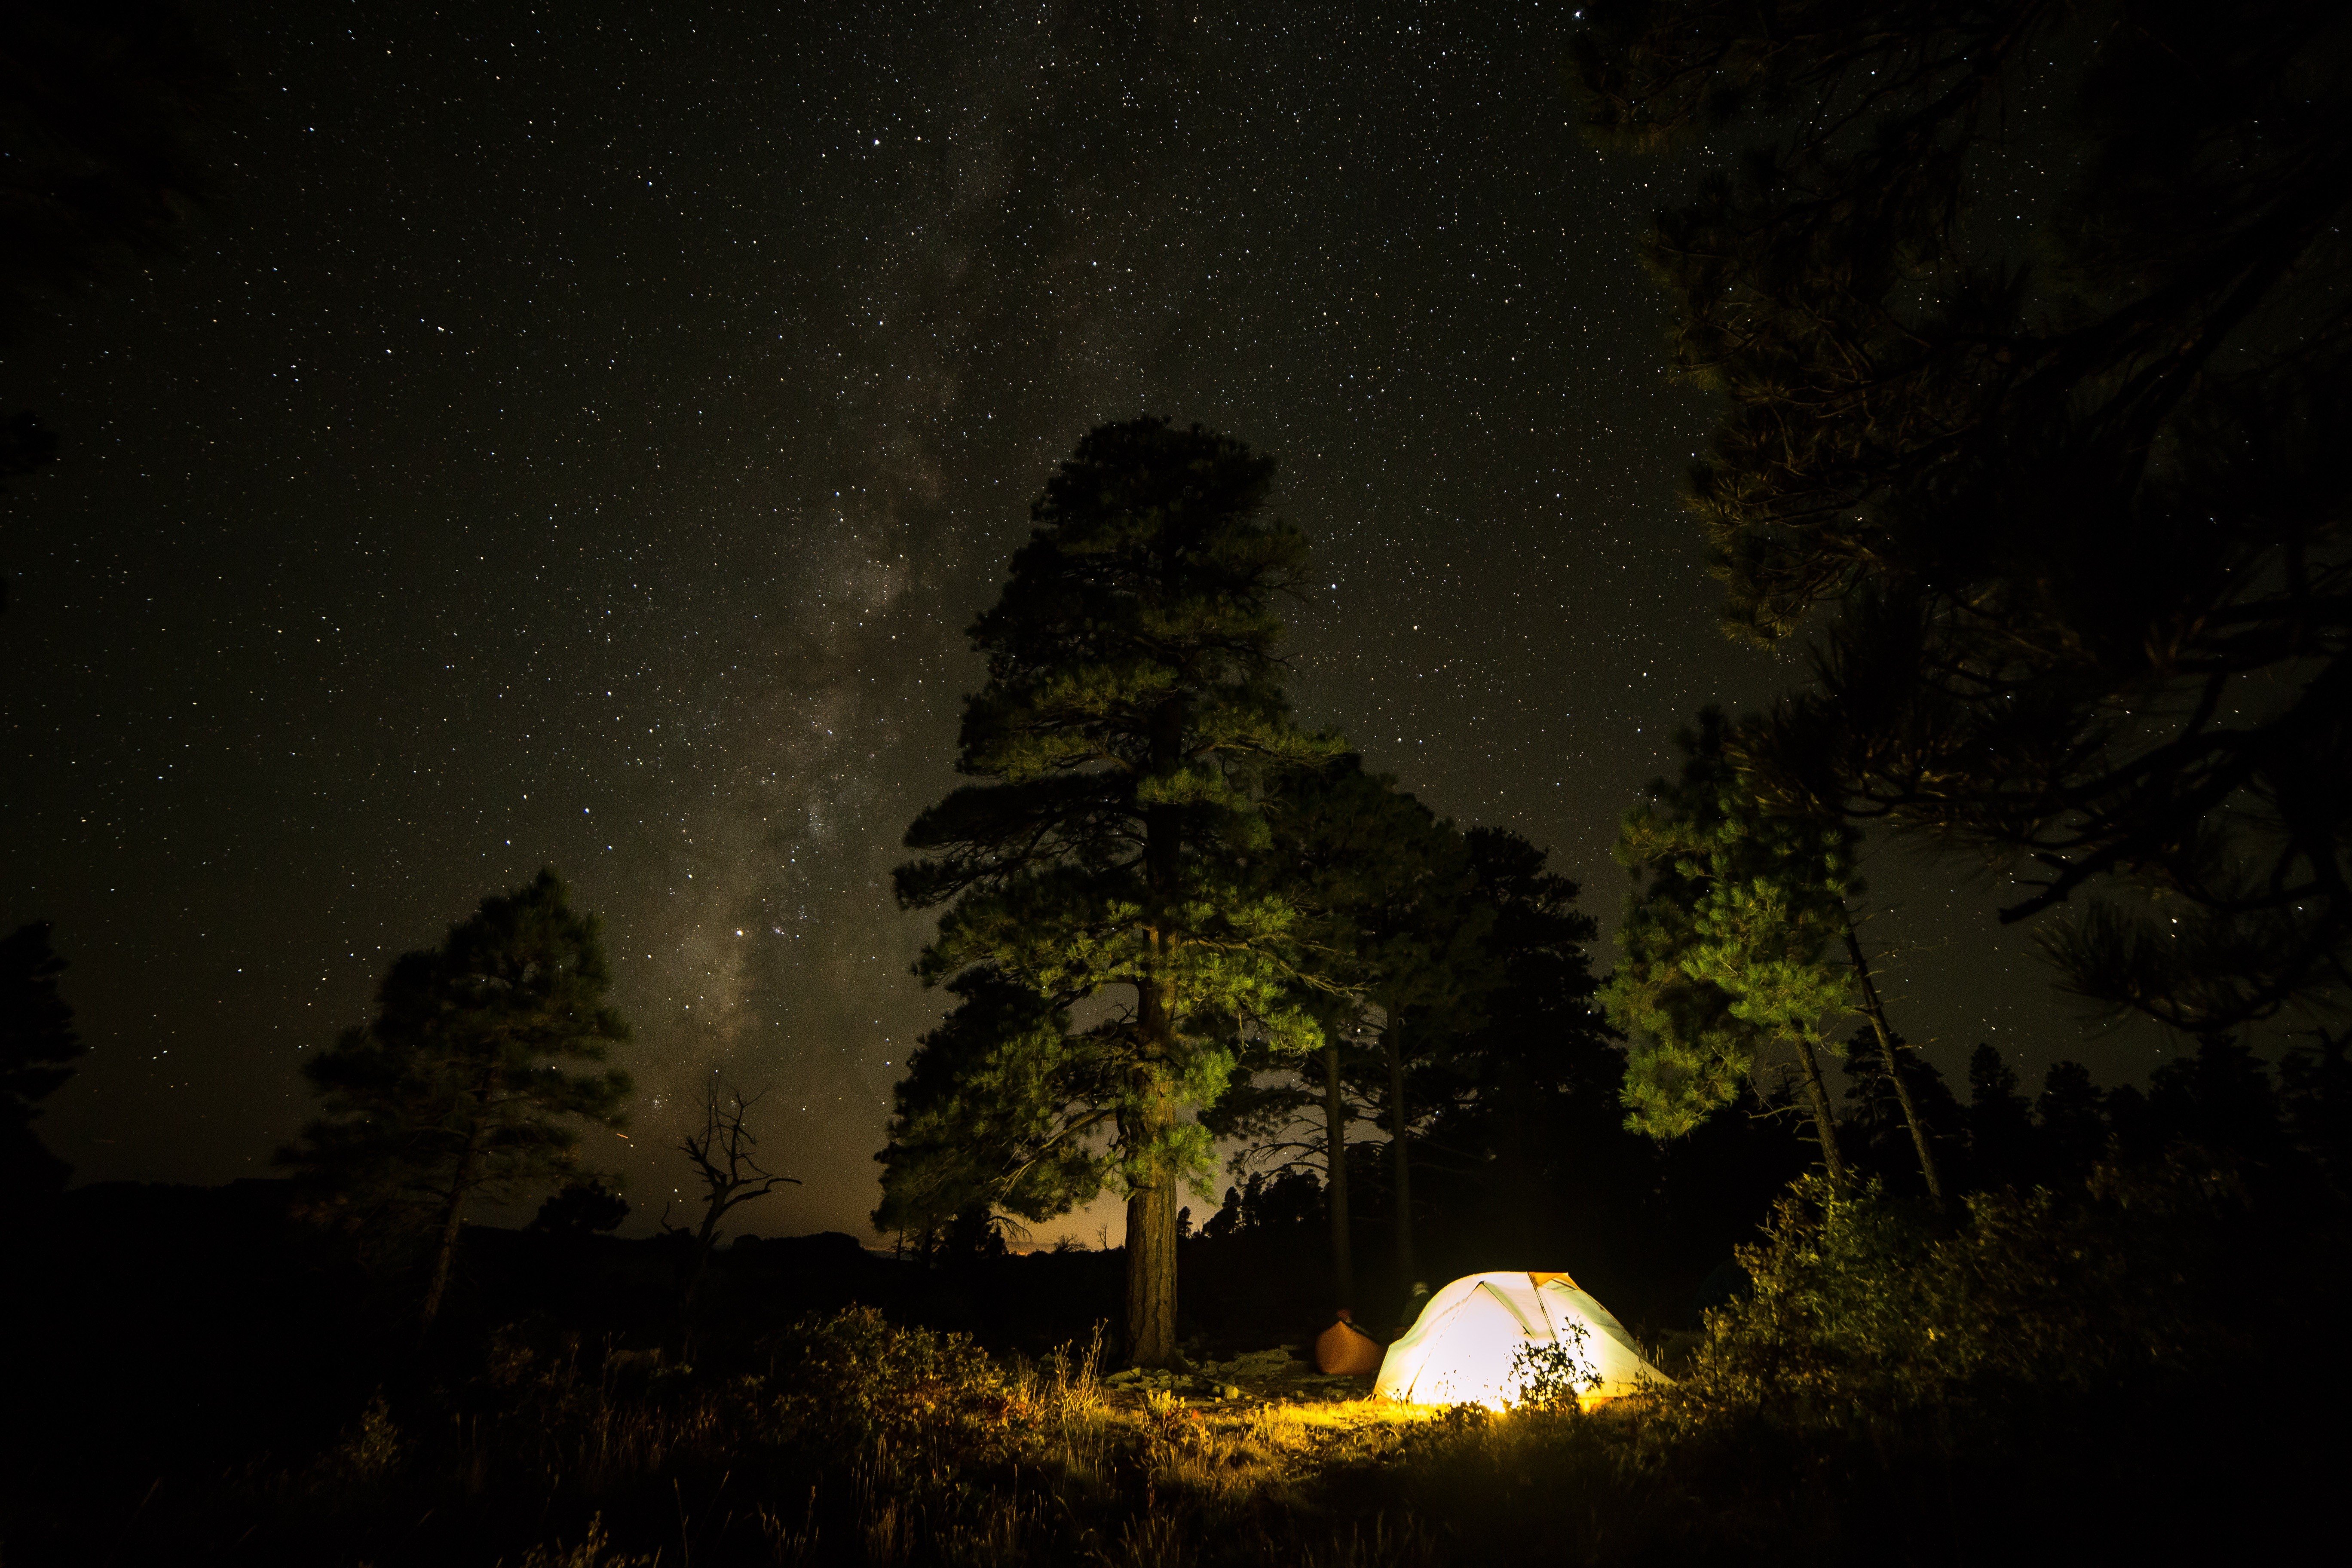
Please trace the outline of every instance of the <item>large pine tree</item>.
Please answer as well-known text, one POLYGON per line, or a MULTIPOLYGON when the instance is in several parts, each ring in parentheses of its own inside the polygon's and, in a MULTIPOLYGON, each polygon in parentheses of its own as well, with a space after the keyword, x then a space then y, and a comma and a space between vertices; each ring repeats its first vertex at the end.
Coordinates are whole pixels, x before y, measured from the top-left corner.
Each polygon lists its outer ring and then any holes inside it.
MULTIPOLYGON (((1055 1178, 1029 1201, 1067 1206, 1106 1180, 1127 1195, 1128 1348, 1136 1362, 1160 1364, 1175 1354, 1177 1215, 1181 1187, 1207 1171, 1212 1142, 1193 1116, 1226 1089, 1238 1034, 1304 1053, 1321 1037, 1295 994, 1307 962, 1296 908, 1253 858, 1268 841, 1261 804, 1270 776, 1336 755, 1338 741, 1302 733, 1292 722, 1282 685, 1277 602, 1296 583, 1307 549, 1297 531, 1265 513, 1273 461, 1213 432, 1147 418, 1094 429, 1048 483, 999 601, 970 628, 990 679, 966 703, 956 768, 975 778, 919 816, 905 841, 924 857, 897 871, 898 897, 908 909, 950 904, 917 970, 928 982, 960 982, 965 1007, 923 1050, 957 1049, 989 1071, 941 1076, 911 1060, 909 1085, 931 1084, 914 1110, 933 1149, 951 1149, 959 1122, 1055 1158, 1055 1178), (1074 1041, 1059 1009, 1106 995, 1116 1005, 1074 1041), (998 984, 1033 994, 1042 1007, 1007 1006, 998 984), (1098 1156, 1071 1161, 1070 1150, 1106 1131, 1098 1156), (979 1009, 1009 1025, 992 1032, 979 1009)), ((902 1191, 921 1188, 928 1162, 886 1154, 902 1191)), ((1027 1157, 994 1177, 1010 1194, 1035 1163, 1027 1157)))

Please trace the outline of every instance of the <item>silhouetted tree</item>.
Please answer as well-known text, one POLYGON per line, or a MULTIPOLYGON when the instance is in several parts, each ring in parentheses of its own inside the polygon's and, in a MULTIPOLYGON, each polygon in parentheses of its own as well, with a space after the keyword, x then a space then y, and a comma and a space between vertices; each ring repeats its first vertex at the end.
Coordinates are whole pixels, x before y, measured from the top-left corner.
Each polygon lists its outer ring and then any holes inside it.
MULTIPOLYGON (((1175 1353, 1175 1218, 1181 1187, 1209 1166, 1210 1138, 1189 1114, 1225 1092, 1237 1032, 1304 1054, 1320 1039, 1293 994, 1303 972, 1291 901, 1254 881, 1249 854, 1266 841, 1260 798, 1272 775, 1328 759, 1340 747, 1294 727, 1282 689, 1276 601, 1293 587, 1306 552, 1295 530, 1264 515, 1273 465, 1236 441, 1149 418, 1093 430, 1048 484, 1000 600, 971 627, 974 647, 989 657, 988 684, 966 701, 957 770, 993 782, 962 786, 917 818, 906 843, 927 857, 897 871, 898 897, 908 909, 950 904, 918 972, 934 984, 978 972, 1040 998, 1045 1026, 1001 1036, 985 1048, 1019 1103, 1018 1133, 1073 1150, 1072 1127, 1109 1125, 1108 1153, 1063 1164, 1072 1199, 1109 1179, 1127 1194, 1128 1348, 1139 1362, 1162 1363, 1175 1353), (1049 1026, 1070 1004, 1117 990, 1133 1000, 1074 1039, 1049 1026)), ((943 1097, 1000 1131, 1000 1110, 977 1089, 943 1097)))
MULTIPOLYGON (((1255 1184, 1301 1172, 1318 1175, 1329 1226, 1334 1289, 1339 1305, 1354 1304, 1353 1226, 1346 1152, 1353 1125, 1368 1116, 1358 1086, 1372 1053, 1336 1017, 1324 1025, 1323 1045, 1303 1063, 1273 1066, 1273 1053, 1245 1049, 1237 1052, 1236 1081, 1214 1107, 1203 1110, 1201 1122, 1218 1142, 1238 1144, 1227 1161, 1231 1171, 1255 1184)), ((1247 1192, 1228 1189, 1231 1215, 1222 1227, 1203 1233, 1223 1235, 1244 1226, 1256 1201, 1257 1186, 1247 1192)), ((1331 1009, 1341 1017, 1351 1016, 1352 1008, 1331 1009)))
POLYGON ((2347 1062, 2347 1047, 2352 1047, 2352 1030, 2315 1030, 2311 1042, 2290 1049, 2280 1061, 2281 1101, 2298 1148, 2342 1185, 2352 1179, 2352 1062, 2347 1062))
POLYGON ((2352 939, 2352 513, 2337 469, 2352 407, 2352 249, 2343 239, 2352 168, 2352 9, 2286 0, 2208 5, 1668 0, 1595 6, 1575 49, 1595 131, 1650 144, 1697 133, 1733 155, 1657 226, 1649 257, 1680 309, 1675 362, 1727 402, 1691 490, 1727 584, 1727 625, 1767 643, 1820 626, 1815 682, 1748 738, 1748 754, 1776 794, 2039 869, 2038 889, 2001 914, 2025 920, 2121 877, 2152 898, 2092 901, 2045 937, 2069 984, 2088 997, 2207 1032, 2342 991, 2352 939), (1979 215, 1986 197, 2040 220, 2004 227, 1979 215))
POLYGON ((1352 754, 1318 770, 1297 770, 1271 788, 1265 806, 1270 843, 1259 857, 1268 886, 1292 900, 1299 912, 1301 943, 1315 953, 1315 984, 1299 988, 1298 1004, 1322 1031, 1321 1061, 1294 1072, 1265 1048, 1237 1054, 1254 1080, 1236 1088, 1204 1121, 1219 1137, 1243 1142, 1234 1165, 1314 1163, 1323 1173, 1339 1306, 1357 1306, 1350 1229, 1349 1124, 1376 1119, 1388 1130, 1391 1206, 1399 1268, 1412 1274, 1410 1141, 1433 1106, 1415 1107, 1407 1087, 1409 1065, 1444 1048, 1445 1037, 1469 1023, 1478 993, 1496 979, 1477 939, 1493 918, 1470 899, 1470 866, 1462 837, 1386 775, 1370 773, 1352 754))
POLYGON ((1456 1187, 1466 1181, 1510 1233, 1496 1239, 1529 1251, 1559 1239, 1541 1233, 1546 1219, 1594 1198, 1627 1208, 1638 1200, 1639 1180, 1627 1184, 1628 1163, 1648 1174, 1644 1152, 1620 1127, 1624 1055, 1595 1004, 1589 945, 1598 934, 1598 921, 1576 907, 1580 889, 1573 879, 1549 869, 1548 851, 1507 828, 1473 827, 1464 837, 1471 878, 1465 901, 1477 916, 1468 929, 1484 963, 1462 1001, 1408 1011, 1417 1040, 1434 1048, 1420 1094, 1438 1114, 1424 1142, 1426 1163, 1443 1166, 1456 1187))
POLYGON ((51 925, 40 921, 21 926, 0 942, 0 1191, 13 1203, 61 1192, 71 1168, 45 1146, 31 1125, 44 1113, 40 1102, 68 1080, 75 1070, 69 1064, 88 1051, 74 1028, 72 1009, 63 999, 57 981, 68 964, 51 950, 51 925))
POLYGON ((2050 1180, 2078 1182, 2105 1151, 2108 1132, 2104 1096, 2084 1064, 2063 1060, 2053 1064, 2045 1072, 2043 1086, 2035 1101, 2036 1131, 2042 1169, 2050 1180))
POLYGON ((611 1232, 620 1226, 632 1210, 614 1184, 613 1178, 601 1173, 591 1173, 571 1179, 543 1202, 529 1228, 546 1234, 575 1237, 611 1232))
POLYGON ((594 916, 573 914, 556 873, 546 869, 523 889, 483 900, 475 916, 452 927, 440 948, 407 952, 394 963, 379 989, 377 1017, 304 1063, 304 1072, 328 1110, 278 1156, 328 1205, 341 1208, 354 1226, 424 1236, 431 1260, 418 1324, 429 1329, 447 1288, 467 1205, 478 1195, 500 1196, 541 1184, 573 1169, 580 1138, 572 1121, 623 1127, 632 1081, 618 1069, 571 1071, 578 1064, 599 1068, 629 1029, 604 1000, 610 982, 594 916))
POLYGON ((2192 1053, 2173 1057, 2150 1072, 2147 1098, 2150 1116, 2161 1137, 2268 1162, 2283 1153, 2284 1131, 2268 1065, 2230 1034, 2216 1034, 2200 1037, 2192 1053))
POLYGON ((1970 1099, 1967 1118, 1971 1168, 1979 1187, 2030 1181, 2032 1177, 2035 1139, 2031 1105, 2019 1091, 2019 1075, 1990 1043, 1979 1043, 1971 1055, 1968 1070, 1970 1099))
POLYGON ((1868 1026, 1854 1031, 1843 1045, 1843 1068, 1849 1079, 1845 1096, 1850 1107, 1841 1121, 1847 1152, 1864 1170, 1899 1188, 1922 1171, 1916 1152, 1914 1120, 1940 1151, 1960 1135, 1966 1116, 1937 1069, 1921 1055, 1907 1048, 1899 1034, 1883 1042, 1868 1026), (1887 1061, 1897 1063, 1908 1096, 1898 1096, 1889 1077, 1887 1061))
MULTIPOLYGON (((675 1147, 687 1156, 703 1190, 703 1215, 695 1232, 680 1290, 679 1312, 690 1356, 693 1338, 693 1309, 727 1215, 740 1205, 768 1195, 782 1184, 800 1184, 798 1178, 770 1172, 758 1163, 758 1138, 748 1124, 748 1113, 764 1094, 745 1098, 736 1087, 716 1077, 702 1089, 699 1127, 687 1131, 675 1147)), ((661 1223, 665 1234, 685 1235, 683 1228, 669 1224, 666 1210, 661 1223)))

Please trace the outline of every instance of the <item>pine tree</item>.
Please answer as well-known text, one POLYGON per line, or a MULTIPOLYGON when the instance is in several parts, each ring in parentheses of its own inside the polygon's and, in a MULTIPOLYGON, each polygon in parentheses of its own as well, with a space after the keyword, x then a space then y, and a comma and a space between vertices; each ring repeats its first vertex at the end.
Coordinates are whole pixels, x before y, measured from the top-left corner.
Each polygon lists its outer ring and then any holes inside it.
POLYGON ((479 1196, 507 1197, 573 1173, 580 1136, 572 1121, 621 1128, 633 1085, 622 1070, 567 1071, 575 1065, 601 1066, 629 1029, 604 1000, 610 981, 594 917, 573 914, 555 872, 548 869, 516 892, 484 899, 474 916, 452 927, 441 947, 403 954, 380 985, 377 1017, 304 1063, 304 1072, 328 1110, 279 1155, 327 1210, 340 1210, 356 1230, 421 1238, 430 1260, 418 1325, 428 1329, 445 1299, 467 1205, 479 1196))
POLYGON ((1708 709, 1696 730, 1675 737, 1686 755, 1680 779, 1653 783, 1650 802, 1627 811, 1614 855, 1636 878, 1616 938, 1623 956, 1600 994, 1605 1011, 1631 1040, 1623 1089, 1628 1128, 1663 1140, 1685 1135, 1736 1100, 1765 1055, 1783 1045, 1795 1053, 1822 1162, 1833 1184, 1845 1178, 1819 1060, 1820 1021, 1838 1002, 1838 983, 1820 956, 1830 930, 1816 889, 1833 869, 1824 862, 1835 847, 1765 817, 1741 785, 1727 751, 1727 727, 1720 710, 1708 709))
POLYGON ((2344 994, 2352 958, 2352 515, 2341 484, 2352 300, 2352 7, 2267 0, 2222 6, 1893 0, 1606 4, 1576 46, 1593 130, 1649 145, 1703 133, 1725 167, 1658 224, 1649 258, 1679 308, 1676 363, 1725 405, 1691 489, 1724 581, 1728 629, 1768 643, 1818 633, 1815 683, 1775 710, 1751 752, 1774 791, 2032 872, 2005 921, 2078 909, 2043 929, 2061 972, 2082 994, 2203 1033, 2344 994))
POLYGON ((2063 1059, 2048 1068, 2034 1106, 2037 1136, 2047 1180, 2061 1182, 2080 1181, 2104 1152, 2108 1136, 2103 1093, 2095 1085, 2085 1065, 2063 1059))
MULTIPOLYGON (((1475 997, 1493 978, 1478 939, 1494 917, 1470 900, 1471 868, 1463 837, 1386 775, 1368 773, 1351 754, 1313 772, 1299 770, 1271 791, 1265 805, 1271 842, 1259 861, 1298 908, 1300 944, 1315 955, 1315 981, 1298 998, 1323 1032, 1321 1060, 1306 1071, 1242 1087, 1209 1121, 1216 1135, 1244 1142, 1240 1163, 1272 1157, 1295 1164, 1310 1138, 1325 1176, 1339 1305, 1355 1307, 1348 1126, 1369 1114, 1390 1132, 1391 1195, 1398 1266, 1410 1279, 1415 1272, 1412 1216, 1410 1142, 1417 1117, 1406 1086, 1412 1059, 1468 1022, 1475 997)), ((1239 1058, 1252 1075, 1282 1069, 1281 1058, 1262 1049, 1239 1058)))
POLYGON ((42 1101, 71 1078, 75 1070, 69 1064, 87 1051, 73 1027, 73 1011, 60 995, 58 981, 67 965, 51 948, 48 922, 28 922, 0 941, 0 1189, 12 1202, 62 1191, 71 1169, 45 1146, 31 1126, 43 1113, 42 1101))
POLYGON ((1827 1173, 1835 1184, 1846 1179, 1820 1061, 1824 1019, 1854 1011, 1867 1017, 1931 1196, 1942 1201, 1941 1178, 1853 927, 1849 901, 1864 891, 1853 868, 1860 836, 1834 817, 1769 812, 1737 763, 1735 740, 1719 710, 1708 709, 1696 729, 1676 736, 1686 758, 1680 780, 1654 782, 1650 803, 1626 813, 1615 855, 1638 879, 1617 938, 1626 955, 1601 995, 1612 1021, 1633 1037, 1624 1089, 1629 1126, 1659 1138, 1678 1137, 1734 1101, 1766 1053, 1782 1047, 1794 1052, 1827 1173), (1831 954, 1833 942, 1844 950, 1846 963, 1831 954))
POLYGON ((1071 1033, 1069 1013, 989 966, 977 966, 946 983, 959 1002, 939 1026, 923 1037, 908 1060, 908 1074, 896 1085, 888 1145, 876 1156, 884 1166, 883 1200, 873 1217, 878 1230, 936 1236, 974 1207, 998 1208, 1036 1222, 1055 1217, 1093 1196, 1111 1173, 1113 1162, 1097 1135, 1114 1120, 1124 1089, 1117 1051, 1092 1033, 1071 1033))
POLYGON ((1412 1041, 1422 1048, 1420 1071, 1407 1076, 1434 1116, 1424 1146, 1444 1149, 1446 1159, 1433 1173, 1475 1184, 1482 1209, 1507 1228, 1495 1239, 1533 1257, 1562 1240, 1554 1227, 1564 1211, 1624 1215, 1640 1202, 1651 1174, 1648 1145, 1624 1134, 1619 1096, 1624 1074, 1623 1050, 1596 1005, 1589 948, 1599 922, 1578 908, 1579 883, 1549 868, 1549 852, 1511 830, 1482 826, 1464 834, 1470 877, 1466 902, 1482 915, 1475 937, 1485 964, 1467 1001, 1421 1011, 1412 1041))
MULTIPOLYGON (((1129 1004, 1071 1041, 1064 1026, 1017 1031, 984 1044, 1003 1079, 1045 1104, 1066 1084, 1074 1094, 1051 1110, 1065 1127, 1108 1128, 1108 1157, 1095 1168, 1127 1195, 1128 1345, 1138 1363, 1164 1363, 1175 1352, 1176 1218, 1181 1188, 1209 1168, 1211 1139, 1192 1115, 1224 1093, 1234 1069, 1233 1038, 1244 1034, 1302 1055, 1321 1042, 1295 990, 1310 970, 1293 901, 1253 866, 1269 839, 1261 801, 1273 777, 1338 754, 1339 742, 1299 731, 1283 694, 1276 602, 1296 584, 1306 545, 1293 528, 1265 515, 1273 462, 1215 433, 1146 419, 1096 428, 1048 483, 1000 599, 970 630, 990 679, 966 703, 956 768, 975 778, 919 816, 905 842, 924 856, 895 874, 902 907, 950 906, 917 972, 932 984, 983 973, 1040 998, 1049 1020, 1083 999, 1120 993, 1129 1004)), ((964 1113, 994 1124, 1004 1109, 967 1082, 964 1113)))
POLYGON ((1972 1052, 1967 1074, 1971 1095, 1967 1117, 1971 1165, 1978 1186, 1990 1187, 2026 1181, 2031 1173, 2034 1138, 2030 1105, 2019 1090, 2020 1080, 2014 1069, 1990 1043, 1979 1043, 1972 1052))

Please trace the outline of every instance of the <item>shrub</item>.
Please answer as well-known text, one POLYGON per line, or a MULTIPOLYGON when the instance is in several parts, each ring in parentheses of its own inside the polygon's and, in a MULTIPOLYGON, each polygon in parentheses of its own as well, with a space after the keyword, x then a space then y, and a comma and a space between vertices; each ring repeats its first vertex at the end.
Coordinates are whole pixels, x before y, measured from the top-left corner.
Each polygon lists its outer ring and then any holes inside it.
POLYGON ((1515 1352, 1510 1363, 1509 1375, 1518 1393, 1515 1405, 1548 1410, 1574 1409, 1580 1394, 1598 1385, 1599 1376, 1584 1350, 1586 1332, 1580 1323, 1562 1324, 1570 1339, 1528 1343, 1515 1352))
POLYGON ((803 1320, 770 1342, 771 1382, 777 1390, 777 1410, 787 1436, 824 1444, 916 1444, 984 1457, 998 1457, 1034 1425, 1037 1413, 1027 1388, 1018 1386, 966 1335, 891 1324, 871 1307, 854 1307, 829 1316, 803 1320))
POLYGON ((1929 1407, 1960 1415, 2020 1392, 2079 1388, 2141 1368, 2183 1366, 2226 1339, 2182 1281, 2204 1272, 2198 1258, 2242 1199, 2228 1173, 2186 1155, 2150 1172, 2100 1171, 2080 1195, 2063 1199, 2044 1189, 1974 1194, 1958 1226, 1946 1230, 1923 1211, 1887 1197, 1874 1183, 1841 1196, 1816 1177, 1800 1183, 1778 1204, 1763 1241, 1738 1253, 1752 1284, 1748 1295, 1707 1314, 1706 1331, 1681 1382, 1659 1396, 1668 1430, 1687 1430, 1736 1415, 1790 1428, 1881 1429, 1929 1407))

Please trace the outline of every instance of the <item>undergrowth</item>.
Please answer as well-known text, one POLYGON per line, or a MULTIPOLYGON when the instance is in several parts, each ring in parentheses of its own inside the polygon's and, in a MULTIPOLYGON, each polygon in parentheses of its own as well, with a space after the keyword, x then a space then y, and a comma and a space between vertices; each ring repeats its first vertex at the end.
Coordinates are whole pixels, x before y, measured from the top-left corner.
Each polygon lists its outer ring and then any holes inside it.
POLYGON ((10 1525, 8 1563, 177 1561, 610 1568, 624 1564, 1438 1564, 1518 1552, 1576 1563, 1966 1561, 2021 1538, 2105 1558, 2131 1549, 2168 1557, 2222 1520, 2240 1546, 2330 1487, 2341 1442, 2293 1436, 2282 1410, 2341 1384, 2340 1356, 2305 1350, 2294 1390, 2259 1376, 2286 1322, 2341 1290, 2342 1237, 2308 1216, 2265 1216, 2230 1172, 2179 1161, 2133 1175, 2105 1171, 2079 1194, 1988 1194, 1946 1217, 1864 1191, 1799 1185, 1742 1260, 1750 1288, 1715 1313, 1670 1387, 1585 1411, 1572 1353, 1515 1410, 1140 1397, 1105 1387, 1100 1339, 1035 1360, 992 1357, 966 1337, 894 1324, 867 1308, 803 1320, 727 1368, 690 1368, 593 1345, 546 1324, 502 1329, 467 1363, 375 1394, 320 1454, 185 1469, 153 1482, 138 1505, 10 1525))

